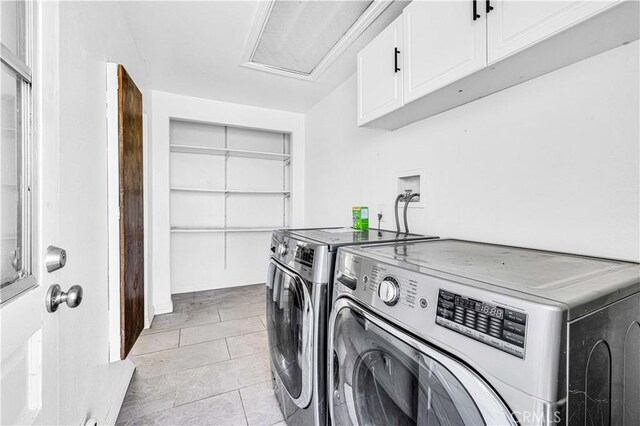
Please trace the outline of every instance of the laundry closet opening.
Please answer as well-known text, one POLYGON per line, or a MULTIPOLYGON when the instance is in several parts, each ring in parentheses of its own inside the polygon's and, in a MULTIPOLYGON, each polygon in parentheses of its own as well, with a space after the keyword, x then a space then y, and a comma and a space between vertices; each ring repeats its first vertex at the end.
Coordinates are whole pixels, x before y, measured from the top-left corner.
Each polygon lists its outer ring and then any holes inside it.
POLYGON ((268 246, 272 231, 277 228, 288 228, 290 218, 290 137, 285 133, 171 119, 170 124, 171 290, 173 294, 264 282, 268 246))

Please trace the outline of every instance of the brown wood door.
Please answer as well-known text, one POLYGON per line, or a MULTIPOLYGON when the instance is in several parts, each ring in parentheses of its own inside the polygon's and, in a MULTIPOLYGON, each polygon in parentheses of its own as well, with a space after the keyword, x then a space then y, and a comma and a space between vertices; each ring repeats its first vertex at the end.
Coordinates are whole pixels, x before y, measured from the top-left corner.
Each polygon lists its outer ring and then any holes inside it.
POLYGON ((118 65, 118 111, 119 133, 119 178, 120 226, 120 268, 121 302, 121 359, 125 359, 144 327, 144 216, 143 193, 143 111, 142 94, 122 65, 118 65))

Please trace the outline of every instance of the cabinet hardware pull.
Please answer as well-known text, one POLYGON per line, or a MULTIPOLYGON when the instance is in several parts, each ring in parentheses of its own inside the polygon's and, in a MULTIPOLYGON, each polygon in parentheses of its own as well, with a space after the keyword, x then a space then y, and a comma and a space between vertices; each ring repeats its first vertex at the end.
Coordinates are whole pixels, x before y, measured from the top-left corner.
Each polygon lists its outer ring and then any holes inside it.
POLYGON ((487 14, 495 8, 490 4, 490 0, 486 0, 486 12, 487 14))
POLYGON ((394 72, 396 73, 401 70, 398 66, 398 56, 401 52, 399 51, 397 47, 395 47, 394 50, 394 72))
POLYGON ((473 6, 473 21, 474 21, 480 18, 480 16, 477 12, 477 0, 473 0, 472 2, 473 6))

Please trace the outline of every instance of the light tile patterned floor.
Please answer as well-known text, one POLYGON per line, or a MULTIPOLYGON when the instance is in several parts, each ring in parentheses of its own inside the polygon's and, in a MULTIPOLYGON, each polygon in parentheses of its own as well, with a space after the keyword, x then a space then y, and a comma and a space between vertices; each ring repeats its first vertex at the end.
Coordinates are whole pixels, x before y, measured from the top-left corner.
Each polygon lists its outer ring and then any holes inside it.
POLYGON ((283 418, 271 387, 265 319, 264 285, 248 286, 176 295, 173 296, 174 313, 156 316, 150 329, 143 332, 132 350, 136 368, 117 422, 121 425, 270 425, 282 422, 283 418))

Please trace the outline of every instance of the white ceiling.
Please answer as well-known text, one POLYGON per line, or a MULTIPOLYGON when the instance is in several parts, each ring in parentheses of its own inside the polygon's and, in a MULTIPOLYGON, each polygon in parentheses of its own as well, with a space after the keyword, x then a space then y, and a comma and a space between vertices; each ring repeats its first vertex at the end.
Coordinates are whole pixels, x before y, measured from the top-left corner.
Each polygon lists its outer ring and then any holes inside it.
POLYGON ((119 3, 130 28, 134 41, 145 64, 150 81, 149 88, 186 95, 297 112, 305 112, 328 94, 356 70, 356 53, 397 15, 407 2, 395 2, 314 82, 299 80, 246 68, 240 66, 241 56, 258 8, 258 1, 198 1, 194 2, 176 1, 132 1, 119 3))

